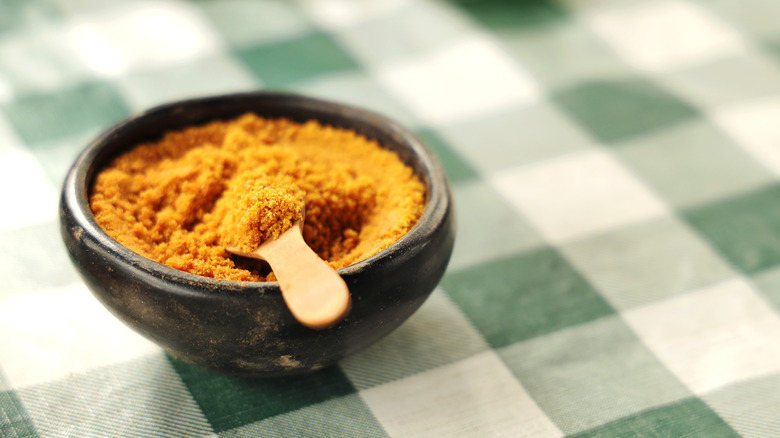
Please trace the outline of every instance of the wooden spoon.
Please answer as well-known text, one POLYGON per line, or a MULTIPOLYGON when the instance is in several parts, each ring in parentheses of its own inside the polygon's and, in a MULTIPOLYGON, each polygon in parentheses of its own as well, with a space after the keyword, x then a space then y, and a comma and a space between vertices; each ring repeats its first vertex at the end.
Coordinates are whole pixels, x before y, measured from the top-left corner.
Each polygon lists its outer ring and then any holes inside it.
POLYGON ((233 246, 228 246, 226 251, 239 256, 257 258, 267 261, 277 278, 285 302, 294 317, 303 325, 313 329, 323 329, 331 326, 346 316, 351 307, 351 298, 346 284, 342 278, 306 244, 302 236, 302 219, 277 238, 265 242, 252 252, 243 252, 233 246))

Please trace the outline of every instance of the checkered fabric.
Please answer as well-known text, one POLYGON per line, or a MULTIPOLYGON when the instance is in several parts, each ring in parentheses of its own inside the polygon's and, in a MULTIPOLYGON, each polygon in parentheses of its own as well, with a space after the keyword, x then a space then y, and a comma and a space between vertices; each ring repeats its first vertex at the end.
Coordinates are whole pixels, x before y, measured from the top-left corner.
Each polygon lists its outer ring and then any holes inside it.
POLYGON ((780 3, 773 0, 439 0, 201 0, 0 0, 0 337, 0 436, 196 436, 392 436, 541 436, 780 436, 780 3), (412 128, 439 156, 449 175, 457 202, 458 234, 453 258, 443 281, 421 310, 389 337, 325 370, 301 377, 251 381, 210 372, 176 361, 116 320, 97 302, 76 275, 58 235, 57 200, 64 174, 77 153, 98 133, 129 114, 176 99, 262 88, 291 91, 345 102, 379 111, 412 128))

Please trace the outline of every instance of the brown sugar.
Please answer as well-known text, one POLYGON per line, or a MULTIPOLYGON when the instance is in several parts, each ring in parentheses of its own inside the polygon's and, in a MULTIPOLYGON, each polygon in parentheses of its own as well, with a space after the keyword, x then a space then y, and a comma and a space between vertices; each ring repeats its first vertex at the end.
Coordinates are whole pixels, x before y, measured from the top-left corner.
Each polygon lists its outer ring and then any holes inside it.
POLYGON ((314 121, 299 123, 284 119, 267 119, 248 114, 231 121, 219 121, 168 133, 158 142, 142 144, 117 158, 96 176, 90 196, 91 208, 98 222, 111 237, 141 255, 180 270, 212 278, 247 281, 265 281, 267 272, 239 265, 224 249, 232 244, 243 250, 252 250, 266 240, 275 238, 299 220, 304 218, 303 237, 314 251, 336 269, 358 262, 386 248, 408 232, 421 216, 425 202, 425 187, 409 167, 403 164, 396 154, 350 130, 326 126, 314 121))

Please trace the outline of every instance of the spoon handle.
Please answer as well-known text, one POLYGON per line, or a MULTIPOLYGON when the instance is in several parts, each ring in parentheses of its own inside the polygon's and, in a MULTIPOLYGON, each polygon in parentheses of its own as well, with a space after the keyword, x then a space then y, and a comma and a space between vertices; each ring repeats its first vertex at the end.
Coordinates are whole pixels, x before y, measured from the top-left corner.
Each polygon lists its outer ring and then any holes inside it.
POLYGON ((351 304, 350 295, 346 284, 342 278, 306 244, 302 236, 302 225, 299 221, 276 239, 264 243, 254 253, 268 262, 277 278, 285 302, 292 315, 302 324, 313 329, 324 329, 336 323, 349 312, 351 304))

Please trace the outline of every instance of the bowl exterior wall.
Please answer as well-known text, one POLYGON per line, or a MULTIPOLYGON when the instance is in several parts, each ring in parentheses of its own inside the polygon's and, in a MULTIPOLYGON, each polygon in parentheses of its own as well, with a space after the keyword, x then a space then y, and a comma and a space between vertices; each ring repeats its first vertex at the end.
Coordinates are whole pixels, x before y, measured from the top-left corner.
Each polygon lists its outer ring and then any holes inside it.
POLYGON ((188 285, 162 278, 141 267, 128 264, 123 258, 109 252, 93 237, 84 232, 66 206, 62 209, 62 235, 71 258, 89 289, 116 317, 135 330, 161 346, 174 357, 207 369, 241 375, 268 376, 301 373, 327 366, 373 343, 395 329, 420 307, 437 285, 446 268, 454 241, 454 226, 451 210, 445 220, 431 231, 430 240, 409 249, 405 259, 377 260, 371 268, 360 273, 343 275, 352 295, 353 303, 349 315, 334 327, 319 331, 308 329, 296 322, 287 309, 276 286, 245 290, 243 297, 237 297, 233 290, 228 298, 218 290, 205 289, 197 283, 188 285))
POLYGON ((94 295, 121 321, 161 346, 174 357, 208 369, 241 375, 266 376, 300 373, 327 366, 381 338, 396 328, 420 307, 434 289, 443 275, 452 252, 455 233, 454 216, 449 185, 439 164, 412 134, 390 121, 368 111, 300 96, 277 93, 248 93, 212 98, 197 99, 159 107, 115 126, 89 145, 74 164, 65 181, 60 205, 61 233, 73 263, 94 295), (179 272, 142 257, 121 246, 101 229, 92 216, 87 195, 94 174, 113 157, 136 144, 157 138, 165 131, 217 119, 231 118, 251 110, 262 116, 286 117, 301 121, 314 118, 333 125, 356 130, 399 154, 426 183, 430 195, 423 218, 410 233, 388 249, 375 256, 340 271, 352 294, 352 310, 344 320, 329 329, 317 331, 302 327, 287 310, 276 283, 244 283, 209 279, 179 272))

